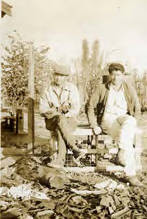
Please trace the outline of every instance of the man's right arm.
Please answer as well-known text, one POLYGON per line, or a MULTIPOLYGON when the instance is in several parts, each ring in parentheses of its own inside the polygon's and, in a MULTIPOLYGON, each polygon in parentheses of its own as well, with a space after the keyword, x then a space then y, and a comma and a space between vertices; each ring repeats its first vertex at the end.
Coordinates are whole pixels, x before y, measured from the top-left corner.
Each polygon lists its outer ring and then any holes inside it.
POLYGON ((45 117, 46 118, 50 118, 50 117, 58 115, 59 113, 55 107, 53 106, 51 107, 49 103, 49 99, 46 91, 44 94, 44 96, 43 94, 40 98, 40 112, 41 116, 45 117))
POLYGON ((88 115, 89 123, 95 134, 99 134, 101 132, 101 128, 98 126, 97 122, 97 118, 95 114, 95 112, 94 112, 96 107, 99 102, 100 96, 100 87, 97 87, 93 93, 90 99, 88 109, 88 115))
POLYGON ((50 107, 49 108, 47 93, 46 91, 40 98, 40 103, 39 107, 40 113, 43 117, 44 115, 44 114, 48 112, 50 107))

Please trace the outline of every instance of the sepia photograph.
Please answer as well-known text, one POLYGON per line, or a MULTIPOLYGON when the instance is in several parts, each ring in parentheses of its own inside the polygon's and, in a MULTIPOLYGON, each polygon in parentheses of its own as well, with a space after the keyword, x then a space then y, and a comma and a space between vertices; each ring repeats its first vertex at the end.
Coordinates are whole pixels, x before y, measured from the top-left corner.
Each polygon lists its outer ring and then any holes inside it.
POLYGON ((147 0, 0 0, 1 16, 1 58, 1 114, 0 179, 0 219, 7 219, 147 219, 147 213, 147 0))

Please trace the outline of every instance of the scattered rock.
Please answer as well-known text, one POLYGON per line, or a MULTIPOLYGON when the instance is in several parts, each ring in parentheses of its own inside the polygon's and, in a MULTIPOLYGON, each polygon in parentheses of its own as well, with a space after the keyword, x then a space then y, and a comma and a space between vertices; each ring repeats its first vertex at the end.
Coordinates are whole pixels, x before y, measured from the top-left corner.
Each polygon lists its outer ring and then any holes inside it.
POLYGON ((125 208, 111 215, 111 218, 113 219, 117 219, 121 217, 126 215, 130 210, 128 207, 125 207, 125 208))
POLYGON ((6 168, 14 164, 15 164, 16 160, 15 159, 11 157, 9 157, 1 159, 1 169, 4 168, 6 168))
POLYGON ((7 209, 9 205, 9 203, 5 201, 0 201, 0 207, 1 211, 3 211, 7 209))
POLYGON ((49 219, 49 217, 54 215, 54 211, 50 210, 44 210, 46 211, 42 211, 37 213, 35 218, 38 219, 40 219, 44 216, 48 216, 49 219))
POLYGON ((61 176, 52 176, 49 180, 50 187, 53 188, 60 189, 64 188, 64 187, 67 182, 67 180, 61 176))
POLYGON ((62 170, 50 167, 46 167, 40 166, 39 171, 38 169, 39 174, 39 178, 40 182, 41 183, 45 185, 50 186, 52 188, 60 189, 64 188, 65 184, 68 184, 69 182, 69 181, 68 177, 67 177, 65 172, 62 170))
POLYGON ((4 212, 2 212, 0 216, 1 216, 1 219, 11 219, 9 218, 13 219, 17 219, 21 214, 20 209, 19 209, 15 207, 13 208, 13 207, 4 212))
POLYGON ((85 196, 94 195, 106 194, 107 192, 107 191, 103 189, 99 190, 92 190, 94 191, 88 190, 82 190, 72 189, 71 187, 71 191, 79 195, 85 196))

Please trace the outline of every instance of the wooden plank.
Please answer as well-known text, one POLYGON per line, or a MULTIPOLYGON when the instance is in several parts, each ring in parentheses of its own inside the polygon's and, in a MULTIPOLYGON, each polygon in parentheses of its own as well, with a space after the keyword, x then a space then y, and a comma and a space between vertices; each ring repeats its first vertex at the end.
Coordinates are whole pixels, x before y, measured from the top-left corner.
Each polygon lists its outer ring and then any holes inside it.
POLYGON ((99 150, 98 137, 98 135, 95 135, 95 143, 97 152, 96 155, 96 167, 98 162, 99 158, 99 154, 98 156, 99 150))
POLYGON ((76 129, 72 134, 76 136, 85 136, 89 135, 89 136, 93 135, 93 133, 92 129, 88 128, 90 129, 80 128, 76 128, 76 129))
MULTIPOLYGON (((87 154, 96 154, 97 152, 97 150, 96 149, 92 149, 88 148, 89 149, 83 149, 86 155, 87 154)), ((67 154, 74 154, 70 151, 68 151, 67 154)), ((81 150, 82 152, 82 149, 81 150)))
POLYGON ((64 170, 68 172, 68 171, 71 172, 82 173, 82 172, 86 173, 91 172, 95 172, 95 167, 88 166, 86 167, 63 167, 64 170))

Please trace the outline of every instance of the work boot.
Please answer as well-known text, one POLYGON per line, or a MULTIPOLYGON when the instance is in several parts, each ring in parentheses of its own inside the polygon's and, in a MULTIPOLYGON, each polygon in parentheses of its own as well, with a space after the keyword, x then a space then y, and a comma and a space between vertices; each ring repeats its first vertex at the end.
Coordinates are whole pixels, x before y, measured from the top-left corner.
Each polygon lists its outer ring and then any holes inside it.
POLYGON ((62 160, 57 158, 56 159, 51 161, 51 162, 46 165, 48 166, 53 167, 57 168, 56 167, 60 168, 64 167, 64 163, 66 163, 62 160))
POLYGON ((75 159, 80 159, 84 157, 86 153, 86 151, 81 149, 82 150, 75 151, 74 149, 73 151, 73 155, 75 159))
POLYGON ((142 182, 140 182, 136 176, 129 176, 128 175, 127 180, 130 184, 130 185, 134 186, 143 187, 144 186, 142 182))
POLYGON ((82 159, 80 158, 84 158, 86 154, 86 151, 84 150, 81 150, 77 151, 73 151, 74 161, 77 165, 77 166, 81 166, 82 165, 80 160, 82 159))
POLYGON ((115 159, 116 164, 120 165, 125 166, 125 162, 124 155, 125 151, 123 149, 119 149, 118 153, 115 159))

